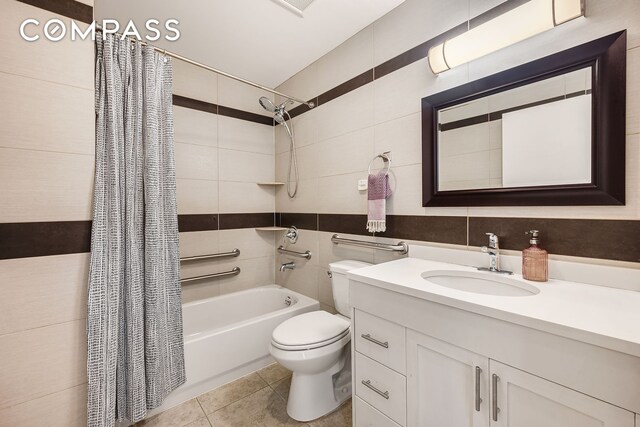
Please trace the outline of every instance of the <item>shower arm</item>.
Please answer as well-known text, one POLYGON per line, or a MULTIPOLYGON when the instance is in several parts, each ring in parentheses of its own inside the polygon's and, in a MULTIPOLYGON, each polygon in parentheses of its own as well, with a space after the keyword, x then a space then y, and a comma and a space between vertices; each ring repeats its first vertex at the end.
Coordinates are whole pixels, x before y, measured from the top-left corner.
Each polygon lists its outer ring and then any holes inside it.
MULTIPOLYGON (((305 101, 301 99, 291 96, 270 88, 234 75, 223 71, 193 60, 178 54, 149 44, 149 43, 127 36, 132 42, 137 42, 144 46, 151 46, 155 51, 164 55, 164 56, 171 57, 190 64, 243 83, 260 89, 285 98, 289 101, 294 101, 306 105, 310 108, 314 108, 316 103, 309 101, 305 101)), ((103 31, 103 26, 97 25, 94 27, 99 31, 103 31)), ((113 35, 122 36, 118 32, 113 35)))

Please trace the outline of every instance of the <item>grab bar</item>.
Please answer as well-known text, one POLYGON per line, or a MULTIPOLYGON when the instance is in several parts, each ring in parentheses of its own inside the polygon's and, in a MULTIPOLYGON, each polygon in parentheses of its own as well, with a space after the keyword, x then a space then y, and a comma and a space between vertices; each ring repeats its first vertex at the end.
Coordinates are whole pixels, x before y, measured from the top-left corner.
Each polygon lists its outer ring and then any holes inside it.
POLYGON ((191 261, 210 259, 229 257, 238 257, 240 254, 240 250, 236 248, 229 252, 225 252, 212 254, 193 256, 180 258, 180 262, 191 261))
POLYGON ((307 259, 307 260, 311 259, 312 253, 308 250, 304 252, 298 252, 285 249, 283 246, 279 246, 277 249, 279 253, 296 257, 303 258, 307 259))
POLYGON ((223 272, 204 275, 187 278, 179 280, 182 283, 186 283, 205 279, 221 277, 228 276, 233 276, 238 275, 241 271, 240 267, 235 267, 231 270, 223 272))
POLYGON ((391 244, 351 239, 341 237, 337 234, 334 234, 330 240, 335 244, 342 244, 376 249, 378 250, 398 252, 402 254, 407 254, 409 249, 408 244, 402 241, 395 244, 391 244))

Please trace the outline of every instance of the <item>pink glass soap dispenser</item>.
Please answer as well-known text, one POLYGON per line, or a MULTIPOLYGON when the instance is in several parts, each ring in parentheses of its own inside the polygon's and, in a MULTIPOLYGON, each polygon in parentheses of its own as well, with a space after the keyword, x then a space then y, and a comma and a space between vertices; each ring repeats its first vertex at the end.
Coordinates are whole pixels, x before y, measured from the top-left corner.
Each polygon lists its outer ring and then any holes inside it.
POLYGON ((544 282, 548 281, 548 252, 539 246, 539 230, 531 230, 525 233, 531 235, 530 242, 531 246, 523 250, 522 257, 522 274, 524 279, 533 281, 544 282))

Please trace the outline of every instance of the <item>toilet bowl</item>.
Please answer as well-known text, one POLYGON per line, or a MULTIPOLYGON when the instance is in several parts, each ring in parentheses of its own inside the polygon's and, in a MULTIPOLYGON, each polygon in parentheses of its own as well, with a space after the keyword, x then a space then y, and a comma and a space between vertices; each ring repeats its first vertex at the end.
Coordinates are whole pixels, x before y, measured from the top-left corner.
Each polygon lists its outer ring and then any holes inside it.
POLYGON ((293 372, 287 407, 287 411, 290 417, 299 421, 309 421, 320 417, 334 410, 351 396, 350 323, 349 287, 345 272, 371 265, 363 262, 347 260, 330 264, 330 271, 335 307, 339 314, 331 314, 325 311, 319 311, 302 314, 286 320, 274 330, 270 347, 270 353, 280 364, 293 372))

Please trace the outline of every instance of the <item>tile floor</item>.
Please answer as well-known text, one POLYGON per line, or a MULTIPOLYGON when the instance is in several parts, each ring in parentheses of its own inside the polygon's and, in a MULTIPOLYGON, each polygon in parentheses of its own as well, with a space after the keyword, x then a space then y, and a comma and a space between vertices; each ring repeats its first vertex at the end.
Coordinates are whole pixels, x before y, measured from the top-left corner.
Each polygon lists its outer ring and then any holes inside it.
POLYGON ((286 405, 292 373, 276 363, 268 367, 213 390, 149 419, 137 423, 135 427, 243 427, 258 426, 265 427, 288 426, 319 427, 350 427, 352 423, 351 399, 332 413, 320 419, 305 424, 291 419, 286 412, 286 405))

